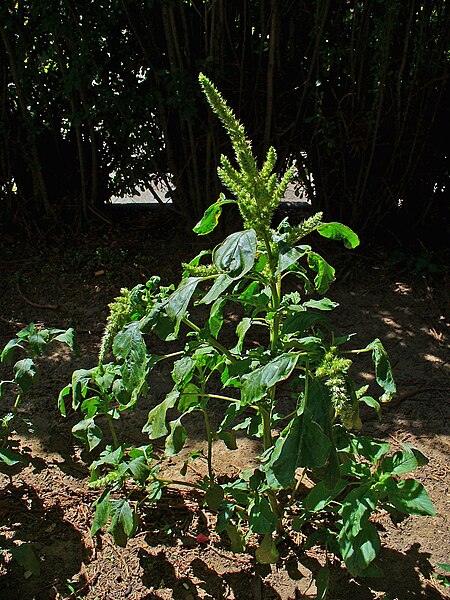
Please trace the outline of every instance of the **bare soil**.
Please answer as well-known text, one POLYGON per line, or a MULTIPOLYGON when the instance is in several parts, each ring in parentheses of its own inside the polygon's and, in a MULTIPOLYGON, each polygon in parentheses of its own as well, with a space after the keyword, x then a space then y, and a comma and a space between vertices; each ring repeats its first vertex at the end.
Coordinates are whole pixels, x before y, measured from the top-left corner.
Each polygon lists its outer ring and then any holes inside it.
MULTIPOLYGON (((1 347, 30 321, 52 327, 75 327, 81 349, 80 357, 56 346, 41 365, 42 377, 38 387, 23 405, 23 413, 33 421, 35 433, 17 432, 16 442, 32 456, 29 466, 12 475, 0 473, 0 531, 10 544, 31 543, 40 560, 41 576, 30 576, 6 553, 0 569, 0 597, 4 600, 89 599, 126 600, 161 599, 188 600, 200 598, 249 600, 315 598, 313 574, 325 560, 319 549, 304 550, 300 533, 280 548, 281 563, 270 567, 257 564, 252 554, 233 554, 225 542, 214 531, 214 519, 190 493, 166 494, 159 507, 147 510, 139 534, 123 549, 115 546, 108 533, 90 538, 91 506, 98 493, 88 488, 88 458, 76 444, 70 430, 78 417, 70 413, 65 420, 59 415, 56 398, 75 368, 94 366, 109 303, 122 287, 133 286, 157 273, 168 283, 180 279, 180 262, 194 255, 206 243, 189 235, 170 215, 155 210, 152 217, 125 212, 120 226, 99 226, 96 231, 62 239, 59 235, 32 243, 12 234, 4 238, 0 266, 0 343, 1 347), (203 533, 209 540, 199 544, 197 534, 203 533)), ((450 427, 450 279, 448 269, 433 267, 434 255, 428 255, 429 262, 402 259, 394 265, 393 254, 363 246, 353 252, 326 245, 323 250, 337 271, 337 280, 329 295, 341 304, 334 314, 335 329, 340 333, 356 332, 360 347, 380 336, 390 355, 398 387, 397 399, 385 407, 381 423, 368 414, 363 431, 391 442, 394 449, 403 441, 416 447, 429 457, 429 463, 415 474, 426 487, 435 505, 436 517, 408 517, 395 523, 385 514, 376 519, 383 545, 378 562, 385 572, 385 578, 353 580, 337 561, 333 561, 331 600, 401 600, 450 598, 450 594, 437 581, 438 563, 450 563, 450 427)), ((258 446, 242 439, 235 453, 217 443, 214 466, 219 473, 236 473, 257 455, 258 446)), ((201 423, 195 424, 188 442, 190 451, 203 443, 201 423)), ((154 391, 155 402, 168 386, 168 372, 160 371, 160 389, 154 391)), ((359 366, 361 383, 373 381, 364 361, 359 366)), ((0 404, 1 416, 6 412, 11 399, 5 392, 0 404)), ((135 419, 137 438, 142 424, 139 419, 150 407, 145 405, 135 419)), ((2 367, 1 378, 8 378, 7 368, 2 367)))

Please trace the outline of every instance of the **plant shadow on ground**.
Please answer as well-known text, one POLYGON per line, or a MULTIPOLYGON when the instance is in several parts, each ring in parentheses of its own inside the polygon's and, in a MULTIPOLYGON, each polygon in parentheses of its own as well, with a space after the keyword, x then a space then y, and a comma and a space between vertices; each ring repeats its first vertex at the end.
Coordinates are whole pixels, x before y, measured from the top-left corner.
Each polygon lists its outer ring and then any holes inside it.
POLYGON ((2 517, 2 532, 7 539, 5 547, 10 549, 23 543, 29 544, 39 562, 40 576, 31 575, 14 560, 10 559, 0 570, 0 585, 2 600, 21 600, 27 598, 38 600, 45 600, 67 591, 66 582, 76 576, 81 587, 84 583, 83 576, 79 575, 83 563, 89 558, 89 553, 83 542, 83 537, 78 527, 68 520, 67 512, 61 507, 62 498, 56 499, 51 492, 46 494, 25 483, 15 484, 9 483, 0 491, 0 509, 2 517))

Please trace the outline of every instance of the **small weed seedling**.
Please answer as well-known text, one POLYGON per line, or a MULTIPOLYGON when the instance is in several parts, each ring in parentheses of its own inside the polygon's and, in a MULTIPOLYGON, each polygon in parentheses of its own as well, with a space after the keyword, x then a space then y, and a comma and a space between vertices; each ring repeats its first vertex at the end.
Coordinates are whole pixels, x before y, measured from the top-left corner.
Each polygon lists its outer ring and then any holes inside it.
MULTIPOLYGON (((23 399, 40 377, 36 363, 36 359, 43 356, 48 346, 56 341, 67 344, 72 350, 76 349, 73 329, 64 330, 58 329, 46 329, 31 323, 17 333, 16 338, 10 340, 4 348, 0 356, 0 361, 12 366, 12 379, 0 381, 0 399, 3 403, 2 391, 5 386, 12 386, 14 391, 12 395, 12 406, 8 407, 6 412, 2 409, 0 424, 0 459, 1 467, 11 474, 13 469, 23 468, 29 461, 29 456, 16 448, 12 435, 16 429, 24 429, 30 433, 34 432, 32 420, 23 416, 20 411, 20 406, 23 399), (15 362, 16 353, 21 353, 25 357, 15 362)), ((37 576, 40 572, 39 561, 29 543, 11 546, 6 541, 4 536, 0 536, 0 554, 9 551, 17 562, 22 565, 25 571, 37 576)))
MULTIPOLYGON (((422 484, 404 475, 427 461, 420 452, 407 446, 392 455, 389 444, 357 434, 361 426, 359 407, 362 402, 380 412, 380 402, 388 402, 396 390, 389 361, 379 338, 360 350, 346 346, 353 334, 335 337, 328 317, 337 304, 325 296, 335 276, 335 269, 304 240, 313 232, 330 239, 342 241, 349 250, 359 244, 358 236, 343 224, 323 222, 320 212, 294 227, 285 218, 276 229, 271 227, 272 217, 294 173, 289 169, 280 179, 274 172, 277 152, 271 147, 260 169, 242 127, 218 91, 203 74, 199 80, 211 106, 228 132, 235 154, 236 164, 222 155, 219 177, 235 198, 220 197, 207 211, 193 231, 202 236, 214 230, 225 204, 236 204, 243 221, 243 230, 233 233, 211 251, 203 251, 184 266, 183 278, 177 287, 162 287, 157 277, 130 290, 125 289, 111 305, 98 363, 93 369, 73 372, 72 382, 61 391, 60 407, 70 395, 73 408, 82 412, 82 419, 72 431, 97 457, 91 465, 91 486, 102 490, 95 507, 92 535, 106 526, 121 546, 138 530, 141 503, 157 503, 165 487, 188 486, 203 491, 205 504, 217 515, 217 531, 227 536, 233 550, 244 551, 250 540, 258 539, 255 557, 261 564, 279 561, 278 542, 292 530, 305 533, 305 549, 318 544, 341 557, 352 576, 377 575, 382 572, 374 563, 381 541, 371 516, 380 509, 433 516, 433 507, 422 484), (137 448, 119 438, 115 423, 131 411, 147 394, 157 363, 172 360, 173 389, 149 413, 143 428, 151 443, 137 448), (204 416, 207 474, 194 480, 186 477, 187 462, 176 480, 165 476, 164 461, 180 452, 187 439, 186 416, 196 411, 204 416), (231 449, 237 449, 237 430, 261 441, 263 448, 257 468, 244 470, 237 478, 218 478, 214 470, 213 452, 216 440, 221 440, 231 449), (379 400, 367 395, 367 386, 358 389, 351 375, 352 356, 367 352, 373 357, 376 381, 382 389, 379 400), (182 339, 184 350, 158 355, 151 352, 153 335, 168 343, 182 339), (224 324, 227 311, 240 316, 233 343, 227 345, 224 324), (213 427, 209 406, 211 400, 223 403, 223 419, 213 427), (263 342, 256 346, 248 342, 254 334, 263 342), (288 278, 296 284, 293 291, 285 291, 288 278), (203 307, 206 318, 201 321, 196 307, 203 307), (105 443, 103 430, 106 425, 111 443, 105 443), (283 403, 278 391, 283 385, 283 403)), ((326 597, 329 574, 326 566, 317 575, 318 597, 326 597)))

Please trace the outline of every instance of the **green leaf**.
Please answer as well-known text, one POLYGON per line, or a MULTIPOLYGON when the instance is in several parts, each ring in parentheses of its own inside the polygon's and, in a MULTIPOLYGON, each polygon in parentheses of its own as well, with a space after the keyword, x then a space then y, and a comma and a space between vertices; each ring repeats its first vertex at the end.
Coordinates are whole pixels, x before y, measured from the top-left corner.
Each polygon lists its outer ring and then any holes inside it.
POLYGON ((297 353, 286 353, 277 357, 265 365, 257 369, 250 374, 245 376, 241 391, 241 402, 244 404, 249 404, 257 402, 265 397, 268 389, 280 381, 287 379, 290 376, 296 365, 299 357, 297 353))
POLYGON ((428 464, 428 459, 418 450, 414 448, 408 447, 402 451, 398 451, 392 456, 384 459, 381 465, 381 470, 386 473, 398 475, 410 472, 420 466, 428 464))
POLYGON ((129 503, 123 499, 111 501, 110 506, 111 523, 108 530, 113 536, 115 542, 118 546, 125 547, 128 541, 134 534, 137 528, 137 519, 129 503))
POLYGON ((274 540, 271 533, 266 533, 261 543, 257 549, 255 553, 256 560, 261 564, 274 564, 278 562, 279 558, 279 554, 274 540))
POLYGON ((146 378, 146 357, 147 351, 144 339, 138 321, 128 325, 115 336, 113 343, 113 352, 116 358, 124 361, 121 370, 124 385, 129 392, 135 390, 139 392, 146 378))
POLYGON ((339 304, 330 300, 325 297, 319 300, 311 299, 303 303, 302 306, 307 308, 311 308, 317 310, 325 311, 329 311, 339 306, 339 304))
POLYGON ((311 468, 316 468, 325 465, 330 453, 331 444, 329 439, 318 424, 313 420, 310 412, 306 410, 303 414, 294 418, 291 422, 285 437, 281 437, 276 441, 270 467, 277 480, 285 487, 289 487, 294 479, 296 469, 301 466, 311 468))
POLYGON ((96 425, 93 418, 89 418, 81 421, 75 425, 72 429, 72 433, 76 438, 81 440, 86 443, 91 451, 100 444, 103 438, 103 433, 101 429, 96 425))
POLYGON ((39 560, 32 548, 30 544, 25 543, 15 547, 11 549, 11 553, 15 560, 27 571, 31 572, 34 576, 38 577, 40 574, 40 565, 39 560))
POLYGON ((322 510, 339 495, 341 494, 348 484, 345 480, 339 480, 332 490, 326 488, 324 481, 317 483, 307 495, 303 502, 305 509, 310 512, 316 512, 322 510))
POLYGON ((109 519, 110 509, 110 490, 104 490, 100 497, 99 497, 95 503, 95 510, 94 517, 91 529, 91 536, 95 536, 98 531, 105 527, 109 519))
POLYGON ((372 513, 376 508, 378 500, 378 492, 372 488, 370 483, 363 484, 349 492, 343 502, 339 512, 342 516, 343 524, 340 535, 355 538, 368 521, 372 513))
POLYGON ((224 498, 224 492, 222 487, 217 484, 212 484, 208 489, 205 495, 205 502, 210 510, 214 512, 218 510, 224 498))
POLYGON ((66 344, 70 347, 69 348, 76 352, 78 351, 78 346, 76 341, 74 329, 70 328, 55 337, 54 339, 66 344))
POLYGON ((211 307, 210 314, 208 321, 208 327, 210 332, 212 336, 216 339, 221 329, 224 319, 222 311, 226 303, 226 299, 218 298, 211 307))
POLYGON ((394 380, 391 366, 385 349, 381 341, 377 338, 365 348, 368 350, 372 350, 372 356, 375 366, 376 382, 382 387, 384 391, 383 397, 380 399, 383 401, 390 401, 391 397, 396 391, 396 386, 394 380))
POLYGON ((13 369, 15 376, 15 380, 18 385, 22 391, 26 393, 30 388, 37 376, 36 367, 32 359, 28 358, 19 361, 15 363, 13 369))
POLYGON ((178 419, 170 422, 170 434, 167 436, 165 446, 165 452, 166 456, 174 456, 178 454, 183 447, 186 440, 187 435, 186 430, 182 424, 180 419, 178 419))
POLYGON ((185 356, 174 363, 172 373, 172 378, 175 383, 179 386, 183 386, 187 384, 192 378, 195 368, 195 362, 191 356, 185 356))
POLYGON ((294 314, 288 315, 283 324, 282 329, 282 334, 301 333, 319 323, 322 324, 327 324, 327 320, 325 316, 320 313, 316 313, 311 311, 296 311, 294 314))
POLYGON ((0 461, 8 466, 13 466, 22 463, 26 463, 23 456, 16 452, 8 448, 0 448, 0 461))
POLYGON ((88 385, 92 377, 92 375, 95 369, 88 370, 84 369, 80 369, 73 372, 71 386, 72 384, 72 405, 75 411, 78 409, 82 401, 85 397, 88 389, 88 385))
POLYGON ((128 469, 132 474, 135 480, 141 482, 139 483, 144 484, 148 477, 150 470, 145 456, 139 456, 131 460, 128 464, 128 469))
POLYGON ((390 477, 386 482, 386 486, 389 500, 399 511, 407 514, 411 514, 429 516, 435 516, 435 510, 427 492, 421 483, 413 479, 402 480, 397 482, 390 477))
POLYGON ((7 364, 11 364, 13 360, 16 348, 24 348, 21 344, 21 338, 15 338, 8 341, 3 350, 0 357, 0 361, 7 364))
POLYGON ((243 536, 241 532, 237 526, 229 524, 224 528, 230 540, 231 544, 231 551, 237 553, 245 551, 245 541, 243 536))
POLYGON ((322 223, 317 229, 318 233, 323 237, 339 241, 343 241, 345 248, 353 249, 359 245, 360 241, 356 233, 352 231, 349 227, 337 222, 332 222, 328 223, 322 223))
POLYGON ((317 590, 316 595, 316 600, 326 600, 328 595, 330 579, 330 571, 328 567, 324 565, 319 571, 316 577, 315 581, 317 590))
POLYGON ((178 403, 178 409, 181 413, 185 413, 196 407, 200 405, 199 390, 198 386, 191 382, 186 385, 181 392, 180 397, 178 403))
POLYGON ((314 280, 314 284, 315 288, 319 294, 324 294, 329 288, 335 277, 335 269, 317 253, 313 252, 308 252, 308 263, 311 269, 317 274, 314 280))
POLYGON ((192 230, 199 235, 204 235, 208 234, 214 230, 218 223, 222 210, 222 206, 226 204, 236 203, 236 201, 231 199, 226 199, 224 195, 221 193, 219 199, 213 204, 207 208, 202 218, 196 225, 192 230))
POLYGON ((361 402, 372 408, 376 411, 379 420, 380 418, 381 420, 381 406, 379 402, 372 397, 370 396, 362 396, 362 397, 358 399, 361 404, 361 402))
POLYGON ((244 317, 238 324, 236 328, 236 333, 238 340, 231 352, 235 354, 241 354, 245 337, 245 336, 250 327, 251 327, 252 321, 249 317, 244 317))
POLYGON ((70 394, 72 390, 72 384, 67 384, 60 392, 58 396, 58 408, 62 416, 65 417, 67 416, 65 401, 66 400, 64 400, 66 396, 71 395, 70 394))
POLYGON ((216 279, 214 283, 210 289, 198 304, 209 304, 213 302, 220 297, 223 293, 234 281, 234 280, 226 274, 220 274, 216 279))
POLYGON ((347 568, 352 575, 356 577, 366 570, 370 563, 375 559, 380 547, 380 541, 378 533, 373 523, 367 522, 356 537, 349 537, 340 534, 338 539, 339 543, 339 548, 347 568))
POLYGON ((237 279, 252 269, 255 260, 257 240, 256 233, 253 229, 248 229, 240 232, 236 232, 227 237, 222 243, 214 249, 212 257, 214 265, 222 272, 226 274, 233 279, 237 279))
POLYGON ((168 432, 166 425, 166 414, 168 410, 174 407, 179 396, 179 390, 172 390, 162 402, 151 410, 148 415, 147 421, 142 430, 143 433, 147 433, 150 439, 157 439, 166 435, 168 432))
POLYGON ((178 332, 179 326, 187 311, 188 306, 198 284, 203 279, 200 277, 189 277, 184 279, 183 279, 178 287, 169 298, 166 308, 166 313, 175 323, 175 331, 178 332))
POLYGON ((221 439, 229 450, 236 450, 237 448, 236 436, 235 432, 220 431, 222 432, 218 433, 218 438, 221 439))
POLYGON ((276 530, 278 519, 272 510, 269 501, 265 496, 257 495, 250 508, 249 515, 249 526, 252 531, 259 534, 265 534, 270 533, 276 530))

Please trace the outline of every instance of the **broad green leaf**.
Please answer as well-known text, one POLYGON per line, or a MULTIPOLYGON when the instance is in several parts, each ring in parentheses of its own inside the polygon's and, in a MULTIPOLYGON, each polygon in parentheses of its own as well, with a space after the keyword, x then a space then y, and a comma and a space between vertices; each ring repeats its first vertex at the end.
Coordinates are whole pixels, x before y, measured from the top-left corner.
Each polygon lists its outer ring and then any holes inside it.
POLYGON ((178 287, 169 298, 166 308, 166 313, 175 323, 175 329, 178 333, 179 326, 187 311, 188 306, 198 284, 203 279, 200 277, 189 277, 182 280, 178 287))
POLYGON ((16 362, 13 368, 14 373, 16 382, 22 391, 26 393, 30 388, 34 381, 37 377, 36 367, 32 359, 27 358, 16 362))
POLYGON ((57 340, 68 345, 72 350, 76 352, 78 350, 77 341, 76 343, 75 333, 73 328, 70 328, 55 337, 55 340, 57 340))
POLYGON ((65 417, 67 416, 66 407, 64 398, 70 394, 72 390, 72 384, 67 384, 60 392, 58 396, 58 408, 62 416, 65 417))
POLYGON ((88 388, 88 385, 92 377, 92 375, 95 369, 88 370, 84 369, 80 369, 73 372, 71 386, 72 384, 72 405, 75 411, 78 409, 82 401, 86 396, 88 388))
POLYGON ((245 336, 250 327, 251 327, 252 321, 249 317, 244 317, 239 323, 236 328, 236 333, 238 340, 231 352, 235 354, 241 354, 245 337, 245 336))
POLYGON ((311 269, 317 274, 314 280, 314 284, 315 288, 319 294, 324 294, 329 288, 335 277, 335 269, 317 253, 313 252, 308 252, 308 263, 311 269))
POLYGON ((220 431, 222 432, 218 433, 218 438, 221 439, 229 450, 237 450, 236 433, 234 432, 220 431))
POLYGON ((353 454, 365 457, 366 459, 375 464, 384 456, 389 452, 390 448, 389 442, 382 442, 367 436, 362 436, 349 434, 349 448, 353 454))
POLYGON ((435 516, 435 510, 427 492, 421 483, 413 479, 402 480, 397 482, 390 477, 386 482, 386 486, 389 500, 399 511, 408 514, 412 514, 430 516, 435 516))
POLYGON ((278 438, 272 455, 270 468, 278 481, 285 487, 289 487, 294 479, 296 469, 301 466, 311 468, 322 467, 326 463, 330 453, 331 444, 329 439, 318 424, 313 420, 310 412, 306 410, 303 414, 294 418, 290 424, 286 436, 278 438))
POLYGON ((145 456, 139 456, 131 460, 128 464, 128 469, 132 474, 135 480, 139 481, 140 483, 144 484, 148 477, 150 470, 145 456))
POLYGON ((186 385, 192 378, 195 368, 195 362, 191 356, 185 356, 174 363, 172 373, 172 378, 175 383, 182 386, 186 385))
POLYGON ((343 524, 341 532, 343 536, 355 538, 359 533, 368 521, 372 513, 376 508, 378 500, 378 493, 368 483, 359 486, 348 493, 343 502, 339 512, 342 516, 343 524))
POLYGON ((317 324, 327 324, 327 320, 325 316, 320 313, 316 313, 311 311, 297 311, 287 316, 282 327, 282 334, 302 333, 317 324))
POLYGON ((338 538, 339 548, 347 568, 352 575, 356 577, 366 570, 369 565, 376 557, 381 545, 378 533, 373 523, 367 522, 356 537, 348 537, 341 532, 338 538))
POLYGON ((45 329, 43 330, 36 330, 30 335, 28 339, 32 353, 37 354, 35 355, 41 356, 43 353, 49 341, 49 331, 45 329))
POLYGON ((396 452, 393 456, 385 458, 382 463, 381 468, 383 472, 397 475, 410 472, 420 466, 428 464, 428 459, 417 449, 409 447, 401 451, 396 452))
POLYGON ((319 300, 311 299, 303 303, 302 306, 307 308, 311 308, 317 310, 325 311, 329 311, 339 306, 339 304, 330 300, 325 297, 319 300))
POLYGON ((18 453, 8 448, 0 448, 0 461, 8 466, 13 466, 21 463, 25 463, 24 457, 18 453))
POLYGON ((282 241, 278 244, 280 252, 279 256, 278 269, 280 273, 285 272, 289 267, 297 262, 305 253, 305 249, 300 250, 297 248, 289 245, 282 241))
POLYGON ((222 243, 214 249, 212 257, 214 265, 222 272, 226 274, 233 279, 237 279, 252 269, 255 260, 257 239, 256 232, 252 229, 248 229, 240 232, 236 232, 227 237, 222 243))
POLYGON ((186 440, 187 435, 186 430, 182 424, 180 419, 178 419, 170 422, 170 434, 167 436, 165 444, 165 452, 166 456, 174 456, 178 454, 183 447, 186 440))
POLYGON ((147 351, 144 339, 138 321, 130 324, 116 335, 113 342, 113 352, 116 358, 124 360, 121 370, 123 382, 126 388, 130 393, 134 390, 139 392, 146 377, 146 357, 147 351))
POLYGON ((218 223, 222 210, 222 206, 226 204, 236 203, 236 201, 231 199, 226 199, 222 193, 218 200, 213 204, 207 208, 202 218, 196 225, 192 230, 199 235, 204 235, 208 234, 214 230, 218 223))
POLYGON ((205 296, 200 300, 199 304, 209 304, 213 302, 219 298, 223 293, 234 281, 234 280, 226 274, 220 274, 217 278, 212 286, 205 296))
POLYGON ((200 403, 199 393, 200 391, 197 385, 196 386, 193 382, 189 383, 182 389, 178 403, 178 409, 181 413, 185 413, 196 407, 199 407, 200 403))
POLYGON ((8 341, 3 350, 0 357, 0 361, 7 364, 11 364, 13 360, 15 352, 17 348, 24 348, 21 344, 21 338, 15 338, 8 341))
POLYGON ((136 531, 137 527, 137 519, 129 503, 123 499, 111 501, 110 506, 111 523, 107 531, 112 534, 115 542, 118 546, 125 547, 128 541, 136 531))
POLYGON ((322 510, 331 502, 342 493, 348 484, 345 480, 340 480, 332 490, 327 489, 324 482, 318 482, 307 495, 303 502, 303 504, 306 510, 312 512, 316 512, 322 510))
POLYGON ((103 438, 103 434, 101 429, 96 425, 93 418, 89 418, 81 421, 75 425, 72 429, 72 433, 76 438, 81 440, 85 442, 88 446, 91 452, 101 442, 103 438))
POLYGON ((166 435, 168 432, 166 425, 166 415, 168 410, 174 407, 180 394, 178 390, 172 390, 162 402, 151 410, 148 415, 147 421, 142 430, 143 433, 147 433, 150 439, 157 439, 166 435))
POLYGON ((250 508, 249 515, 249 527, 254 533, 263 534, 271 533, 276 530, 278 519, 272 510, 269 501, 265 496, 257 495, 254 500, 250 508))
POLYGON ((332 222, 328 223, 322 223, 317 229, 318 233, 323 237, 339 241, 343 241, 345 247, 351 249, 352 249, 358 246, 360 242, 356 233, 352 231, 349 227, 337 222, 332 222))
POLYGON ((274 564, 278 562, 279 558, 279 554, 274 540, 271 533, 266 533, 260 545, 256 550, 255 555, 257 561, 261 564, 274 564))
POLYGON ((210 332, 212 336, 216 339, 222 327, 223 321, 224 319, 222 311, 226 303, 226 299, 218 298, 213 304, 210 311, 210 315, 207 323, 210 332))
POLYGON ((239 553, 245 551, 245 541, 243 536, 241 532, 237 526, 229 524, 224 528, 230 540, 231 544, 231 548, 232 552, 239 553))
POLYGON ((326 600, 328 594, 330 579, 330 570, 326 565, 319 570, 315 580, 317 591, 316 596, 316 600, 326 600))
POLYGON ((381 406, 379 402, 372 397, 370 396, 365 396, 367 395, 360 397, 358 402, 363 403, 372 408, 376 411, 378 418, 381 419, 381 406))
POLYGON ((31 572, 34 576, 38 577, 40 574, 40 565, 39 560, 35 553, 30 544, 26 543, 15 547, 11 549, 11 553, 15 560, 27 571, 31 572))
POLYGON ((298 353, 286 353, 277 357, 265 365, 257 369, 245 377, 241 390, 241 400, 242 404, 249 404, 257 402, 266 396, 267 390, 277 383, 288 378, 294 370, 298 360, 298 353))
POLYGON ((224 492, 222 487, 217 484, 212 484, 208 489, 205 495, 205 502, 210 510, 214 512, 218 510, 224 498, 224 492))
POLYGON ((95 536, 98 531, 105 527, 109 519, 109 515, 110 503, 109 499, 110 497, 110 491, 105 489, 101 495, 95 503, 95 511, 92 525, 91 530, 91 536, 95 536))
POLYGON ((389 401, 396 392, 396 386, 394 380, 391 366, 385 349, 381 341, 377 338, 365 348, 368 350, 372 350, 372 356, 375 366, 376 382, 383 388, 384 393, 381 399, 383 401, 389 401))

